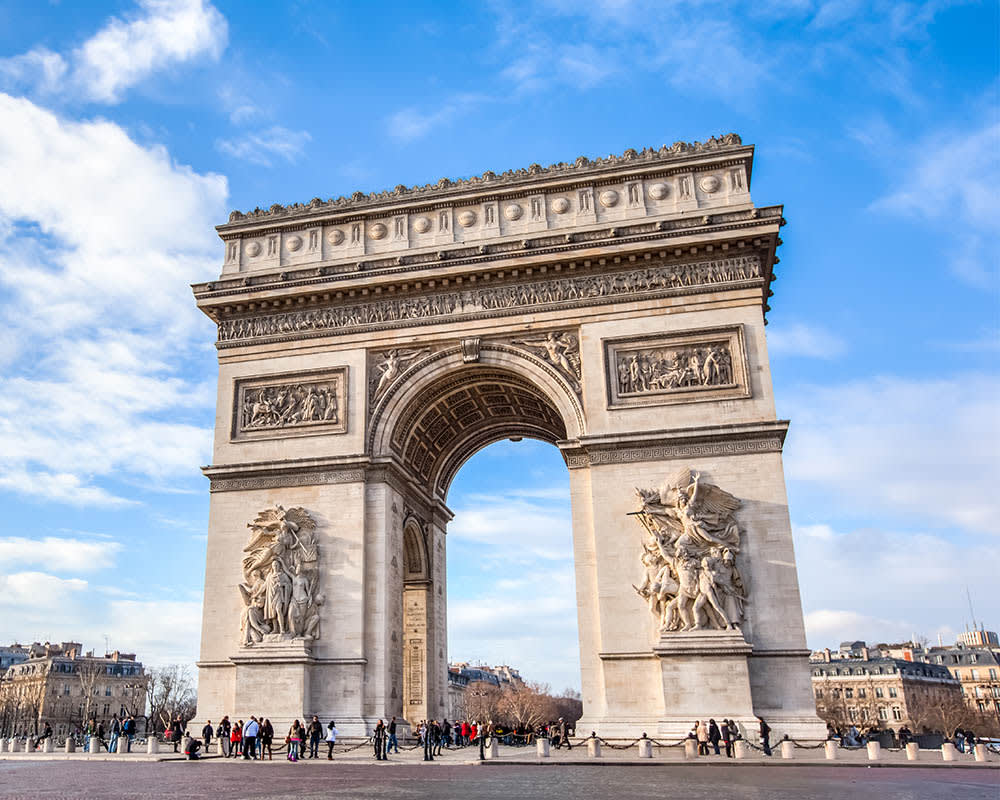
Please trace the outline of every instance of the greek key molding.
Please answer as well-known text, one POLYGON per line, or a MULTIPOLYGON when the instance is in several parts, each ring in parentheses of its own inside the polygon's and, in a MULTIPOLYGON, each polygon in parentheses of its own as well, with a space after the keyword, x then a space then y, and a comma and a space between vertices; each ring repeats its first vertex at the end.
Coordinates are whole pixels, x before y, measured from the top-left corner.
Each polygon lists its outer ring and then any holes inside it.
POLYGON ((314 309, 223 319, 218 326, 218 348, 224 348, 249 343, 261 343, 349 332, 432 324, 442 321, 472 320, 516 314, 525 308, 571 308, 604 304, 626 300, 650 299, 698 291, 710 286, 733 288, 758 285, 762 277, 762 261, 758 254, 682 263, 656 264, 642 268, 595 275, 575 275, 481 289, 451 291, 339 305, 314 309))
POLYGON ((210 492, 242 491, 328 484, 339 484, 365 481, 365 471, 361 469, 351 469, 347 470, 335 470, 309 471, 240 477, 210 477, 210 492))

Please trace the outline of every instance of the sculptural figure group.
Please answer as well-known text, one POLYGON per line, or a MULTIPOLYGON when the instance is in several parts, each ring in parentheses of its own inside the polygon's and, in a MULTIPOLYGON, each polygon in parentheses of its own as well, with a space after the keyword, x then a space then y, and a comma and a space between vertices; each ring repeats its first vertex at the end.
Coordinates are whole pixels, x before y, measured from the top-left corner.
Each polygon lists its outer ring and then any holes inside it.
POLYGON ((740 546, 740 529, 733 515, 741 501, 714 485, 704 482, 698 472, 686 469, 657 489, 637 491, 643 508, 636 514, 650 536, 643 546, 641 561, 645 571, 644 581, 634 589, 648 602, 651 611, 656 615, 661 631, 683 631, 707 629, 738 630, 742 624, 747 594, 735 560, 740 546))
POLYGON ((330 382, 322 384, 307 384, 277 385, 246 389, 243 394, 241 424, 242 430, 253 430, 285 427, 320 422, 335 423, 339 422, 339 407, 336 384, 330 382))
POLYGON ((319 636, 319 608, 324 598, 318 592, 318 549, 315 534, 315 523, 303 508, 285 509, 278 505, 260 513, 248 526, 251 530, 243 561, 244 582, 238 586, 244 603, 241 628, 241 644, 248 647, 260 642, 299 638, 311 641, 319 636))
POLYGON ((617 374, 620 394, 631 394, 691 387, 726 386, 734 383, 732 356, 726 343, 718 342, 696 347, 660 348, 654 350, 620 351, 617 356, 617 374))

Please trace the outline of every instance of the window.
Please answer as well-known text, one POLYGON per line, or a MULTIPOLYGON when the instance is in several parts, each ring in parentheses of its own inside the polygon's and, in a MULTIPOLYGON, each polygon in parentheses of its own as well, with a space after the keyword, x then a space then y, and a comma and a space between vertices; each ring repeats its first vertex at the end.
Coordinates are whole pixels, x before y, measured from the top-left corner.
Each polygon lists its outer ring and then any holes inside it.
POLYGON ((894 721, 900 721, 902 718, 901 709, 897 706, 892 707, 892 713, 894 721))
POLYGON ((991 681, 996 680, 997 680, 997 670, 993 668, 989 669, 989 677, 991 681))
POLYGON ((833 698, 836 698, 835 699, 839 698, 841 694, 841 690, 839 688, 835 688, 832 690, 833 698))
POLYGON ((986 703, 982 701, 978 701, 977 704, 978 709, 981 713, 986 711, 986 703))
POLYGON ((979 672, 977 669, 974 669, 970 670, 970 675, 972 680, 978 680, 979 676, 979 672))
POLYGON ((848 700, 853 698, 853 689, 851 688, 846 688, 845 691, 845 696, 848 700))
POLYGON ((818 699, 822 699, 823 695, 823 690, 821 689, 816 689, 815 692, 815 698, 818 699))
POLYGON ((985 690, 981 687, 975 687, 975 695, 978 699, 986 696, 985 690))
POLYGON ((890 698, 894 698, 898 696, 898 693, 896 687, 890 686, 889 689, 889 696, 890 698))
POLYGON ((105 687, 105 696, 109 697, 112 696, 112 687, 109 685, 105 687))
POLYGON ((105 703, 103 707, 103 715, 107 716, 109 714, 110 710, 110 704, 105 703))
POLYGON ((884 696, 884 692, 882 688, 883 687, 876 687, 875 690, 875 695, 877 698, 881 698, 884 696))
POLYGON ((880 707, 878 710, 878 715, 880 720, 887 721, 888 719, 888 711, 886 707, 880 707))
POLYGON ((858 697, 861 698, 865 698, 866 696, 866 689, 862 687, 858 689, 858 697))
POLYGON ((992 686, 992 693, 993 697, 998 698, 1000 698, 1000 687, 996 686, 992 686))
POLYGON ((867 721, 869 717, 868 709, 863 707, 862 706, 860 713, 862 721, 867 721))
POLYGON ((850 707, 848 710, 848 715, 851 722, 855 722, 857 719, 857 711, 855 707, 850 707))
POLYGON ((970 663, 977 663, 978 661, 978 655, 974 653, 970 655, 970 663))

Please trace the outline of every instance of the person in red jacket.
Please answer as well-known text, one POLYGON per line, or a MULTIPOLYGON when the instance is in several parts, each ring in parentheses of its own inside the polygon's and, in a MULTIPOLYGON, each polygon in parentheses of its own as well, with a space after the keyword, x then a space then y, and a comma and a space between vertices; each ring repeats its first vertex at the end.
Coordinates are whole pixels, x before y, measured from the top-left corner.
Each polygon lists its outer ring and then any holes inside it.
POLYGON ((469 743, 469 738, 470 728, 467 719, 461 723, 461 743, 463 747, 469 743))
POLYGON ((473 722, 470 726, 470 742, 474 742, 477 737, 477 724, 473 722))

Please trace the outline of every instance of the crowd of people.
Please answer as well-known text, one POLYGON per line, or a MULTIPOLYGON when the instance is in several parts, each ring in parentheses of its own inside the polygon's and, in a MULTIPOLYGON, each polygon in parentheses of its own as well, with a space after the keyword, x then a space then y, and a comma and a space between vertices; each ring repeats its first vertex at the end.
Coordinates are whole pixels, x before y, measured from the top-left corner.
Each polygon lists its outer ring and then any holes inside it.
MULTIPOLYGON (((885 743, 885 739, 889 740, 888 746, 903 748, 909 743, 918 739, 910 728, 904 725, 897 732, 892 728, 882 729, 874 725, 861 729, 853 724, 843 729, 828 723, 827 728, 828 739, 836 741, 844 748, 856 748, 865 747, 871 740, 885 743)), ((959 752, 972 754, 972 749, 980 740, 972 730, 960 727, 955 729, 952 735, 943 737, 944 741, 950 741, 959 752)))
MULTIPOLYGON (((188 754, 189 758, 196 758, 203 744, 206 752, 214 738, 220 743, 221 754, 228 758, 242 758, 246 760, 273 760, 275 729, 268 718, 252 716, 246 721, 237 720, 234 724, 227 714, 215 727, 209 719, 203 727, 201 740, 192 739, 188 754)), ((293 722, 283 740, 287 748, 286 759, 292 762, 310 758, 315 759, 320 757, 321 744, 325 743, 327 747, 326 758, 332 760, 338 732, 335 721, 330 720, 325 726, 317 716, 313 715, 312 719, 303 725, 297 718, 293 722)))
MULTIPOLYGON (((730 719, 725 719, 719 724, 713 717, 707 721, 697 720, 688 735, 689 739, 698 740, 698 755, 710 755, 710 750, 714 751, 714 755, 721 755, 724 750, 725 757, 734 758, 734 742, 746 738, 739 724, 730 719)), ((758 718, 761 747, 766 755, 771 755, 770 738, 771 729, 763 718, 758 718)))

